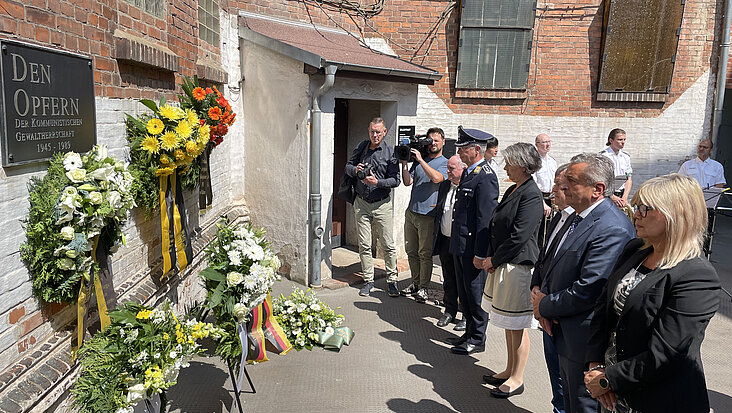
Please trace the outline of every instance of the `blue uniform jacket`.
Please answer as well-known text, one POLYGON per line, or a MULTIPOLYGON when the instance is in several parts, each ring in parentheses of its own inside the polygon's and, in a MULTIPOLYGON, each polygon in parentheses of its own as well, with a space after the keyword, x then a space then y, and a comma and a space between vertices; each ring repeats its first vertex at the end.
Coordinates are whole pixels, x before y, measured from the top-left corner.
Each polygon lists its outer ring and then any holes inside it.
POLYGON ((474 256, 486 258, 490 241, 490 222, 497 203, 499 192, 497 177, 495 173, 484 159, 476 166, 464 171, 458 190, 453 213, 453 219, 450 244, 450 253, 457 256, 474 256))

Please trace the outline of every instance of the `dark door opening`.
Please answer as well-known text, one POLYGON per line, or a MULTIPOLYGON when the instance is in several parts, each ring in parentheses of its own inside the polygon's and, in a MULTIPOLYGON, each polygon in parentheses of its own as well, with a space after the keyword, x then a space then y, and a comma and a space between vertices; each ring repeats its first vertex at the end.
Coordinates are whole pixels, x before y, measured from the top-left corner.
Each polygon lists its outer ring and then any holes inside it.
MULTIPOLYGON (((334 119, 334 153, 333 188, 338 189, 340 178, 344 171, 344 168, 349 156, 348 149, 348 101, 345 99, 335 99, 334 119)), ((346 202, 335 193, 333 196, 332 219, 332 229, 331 242, 333 248, 339 247, 345 245, 346 223, 346 215, 347 207, 346 202)))

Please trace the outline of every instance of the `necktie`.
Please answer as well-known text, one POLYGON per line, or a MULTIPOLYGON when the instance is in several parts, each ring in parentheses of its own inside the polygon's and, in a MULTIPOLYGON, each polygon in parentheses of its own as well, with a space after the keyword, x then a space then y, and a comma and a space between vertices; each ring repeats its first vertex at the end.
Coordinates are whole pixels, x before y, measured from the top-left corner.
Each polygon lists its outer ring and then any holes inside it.
POLYGON ((575 229, 580 222, 581 222, 583 218, 579 215, 576 215, 569 228, 567 233, 567 237, 569 237, 575 229))

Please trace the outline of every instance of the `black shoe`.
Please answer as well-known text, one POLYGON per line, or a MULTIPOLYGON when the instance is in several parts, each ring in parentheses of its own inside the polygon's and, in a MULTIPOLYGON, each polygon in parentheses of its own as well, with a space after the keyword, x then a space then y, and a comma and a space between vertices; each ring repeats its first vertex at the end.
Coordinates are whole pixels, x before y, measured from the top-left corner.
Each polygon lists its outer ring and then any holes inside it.
POLYGON ((413 295, 416 302, 423 303, 427 302, 428 296, 426 289, 422 288, 421 288, 413 295))
POLYGON ((485 345, 474 345, 466 342, 461 345, 452 347, 451 350, 454 354, 467 355, 478 352, 481 352, 485 350, 485 345))
POLYGON ((465 331, 466 329, 466 321, 467 320, 463 319, 459 321, 458 321, 453 329, 455 331, 465 331))
POLYGON ((461 345, 467 341, 467 337, 463 336, 458 336, 460 337, 449 337, 445 340, 450 344, 451 344, 455 346, 461 345))
POLYGON ((412 283, 406 288, 401 290, 400 293, 401 295, 405 296, 409 296, 417 292, 418 290, 418 288, 412 283))
POLYGON ((369 296, 374 284, 372 283, 374 282, 366 282, 362 287, 359 292, 359 295, 362 296, 369 296))
POLYGON ((391 297, 397 297, 400 295, 397 287, 397 283, 395 282, 391 282, 389 283, 388 284, 388 295, 391 297))
POLYGON ((483 375, 483 381, 487 384, 495 386, 499 386, 503 384, 508 379, 506 378, 497 378, 492 375, 483 375))
POLYGON ((436 325, 439 327, 444 327, 448 325, 453 319, 454 318, 451 314, 446 313, 441 316, 436 325))
POLYGON ((506 398, 523 393, 525 389, 523 383, 522 385, 515 389, 515 390, 507 392, 502 391, 498 388, 492 389, 490 391, 491 395, 497 398, 506 398))

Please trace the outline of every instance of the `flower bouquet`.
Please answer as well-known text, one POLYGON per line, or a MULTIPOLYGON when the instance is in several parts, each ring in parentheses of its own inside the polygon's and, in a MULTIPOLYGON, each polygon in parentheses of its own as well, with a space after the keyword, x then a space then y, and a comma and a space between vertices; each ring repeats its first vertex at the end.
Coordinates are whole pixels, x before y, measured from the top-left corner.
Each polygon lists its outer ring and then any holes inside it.
POLYGON ((191 320, 180 322, 170 310, 169 302, 165 302, 160 310, 134 303, 126 303, 109 313, 113 323, 84 344, 79 351, 80 361, 80 374, 72 388, 73 406, 82 412, 125 413, 132 412, 135 405, 144 399, 160 394, 163 412, 166 404, 164 390, 176 384, 180 369, 188 366, 188 361, 202 351, 198 340, 208 337, 219 338, 222 332, 210 324, 191 320))
POLYGON ((144 99, 139 101, 152 110, 152 114, 145 114, 138 117, 127 116, 127 137, 130 150, 131 171, 140 184, 135 187, 135 199, 150 212, 155 211, 159 205, 158 188, 158 178, 176 173, 180 175, 183 188, 194 190, 197 183, 198 165, 194 160, 204 151, 210 139, 211 127, 201 120, 194 110, 182 108, 168 104, 162 99, 159 105, 150 100, 144 99))
POLYGON ((179 97, 183 108, 194 110, 200 119, 201 124, 209 125, 211 129, 210 140, 214 148, 223 141, 223 137, 228 133, 228 129, 235 121, 236 114, 233 112, 228 100, 224 98, 222 94, 215 86, 206 88, 200 87, 197 76, 192 79, 186 77, 183 81, 182 88, 185 94, 179 97))
MULTIPOLYGON (((315 291, 309 289, 305 291, 293 287, 293 292, 287 297, 281 295, 273 301, 273 311, 278 322, 282 327, 293 346, 298 351, 305 348, 311 351, 314 345, 327 345, 326 341, 332 337, 338 337, 338 329, 344 327, 338 327, 344 322, 344 316, 337 313, 317 297, 315 291)), ((350 332, 350 337, 342 343, 349 344, 354 333, 350 332)))
POLYGON ((51 160, 48 171, 44 178, 32 178, 29 186, 30 208, 26 226, 26 241, 20 248, 21 256, 31 275, 34 293, 45 302, 73 302, 77 299, 81 280, 89 281, 98 274, 99 268, 94 256, 95 249, 100 248, 107 253, 114 253, 124 239, 122 229, 127 217, 127 211, 136 206, 130 190, 133 178, 127 169, 127 165, 108 156, 106 147, 98 144, 86 156, 73 152, 55 155, 51 160))
POLYGON ((215 352, 225 360, 238 363, 242 353, 241 341, 238 335, 237 325, 251 321, 253 311, 267 300, 272 285, 281 278, 276 271, 280 266, 280 261, 272 252, 263 236, 264 230, 253 230, 250 224, 239 225, 234 227, 228 227, 225 220, 219 223, 216 237, 206 250, 209 267, 200 273, 207 291, 207 300, 206 307, 212 310, 216 318, 216 325, 224 330, 224 334, 215 352))

